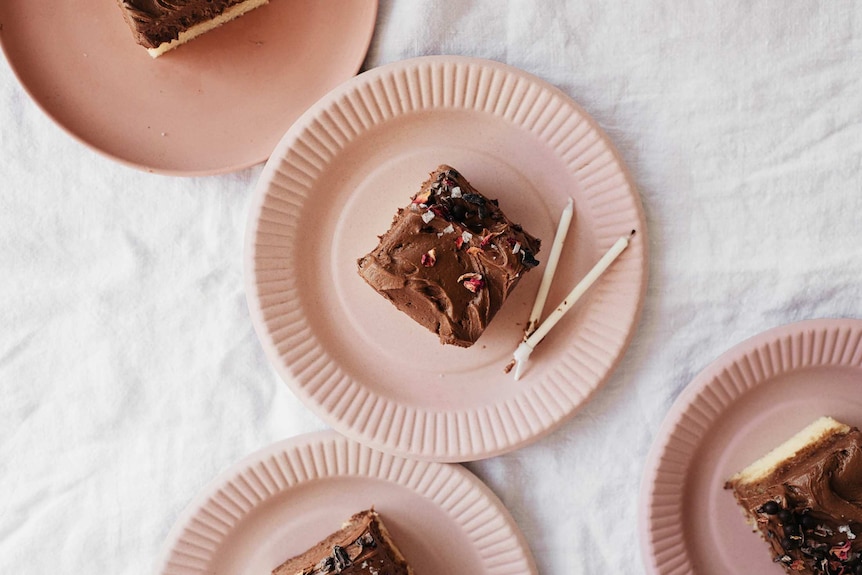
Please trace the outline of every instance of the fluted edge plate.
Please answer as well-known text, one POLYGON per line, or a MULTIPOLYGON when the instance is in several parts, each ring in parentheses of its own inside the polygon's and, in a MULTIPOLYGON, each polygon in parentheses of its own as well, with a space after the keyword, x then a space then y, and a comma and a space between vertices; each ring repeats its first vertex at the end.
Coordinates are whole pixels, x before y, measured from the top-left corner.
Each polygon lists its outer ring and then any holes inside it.
POLYGON ((774 564, 768 548, 746 522, 730 491, 723 487, 730 476, 747 466, 821 415, 829 415, 851 425, 862 426, 862 321, 855 319, 811 319, 774 328, 742 342, 715 360, 688 385, 676 400, 663 423, 647 459, 642 485, 639 524, 641 548, 648 573, 655 575, 715 575, 733 573, 784 573, 781 567, 774 564))
POLYGON ((178 518, 166 540, 157 572, 162 575, 179 575, 268 573, 283 561, 304 551, 339 527, 353 513, 373 506, 380 513, 392 536, 417 573, 473 573, 479 575, 532 575, 537 573, 534 560, 514 520, 497 497, 481 481, 460 465, 409 460, 370 449, 329 430, 277 442, 251 455, 227 469, 202 490, 178 518))
POLYGON ((505 453, 535 440, 557 427, 589 399, 618 364, 635 330, 647 284, 647 231, 640 199, 620 156, 593 120, 562 91, 526 72, 494 61, 466 57, 430 56, 393 63, 361 74, 332 92, 310 109, 285 135, 265 167, 252 200, 246 243, 246 290, 252 319, 265 351, 281 377, 308 407, 341 433, 383 451, 432 461, 468 461, 505 453), (356 272, 356 260, 372 249, 399 207, 405 206, 430 171, 443 162, 456 167, 485 195, 498 199, 505 214, 545 241, 539 260, 550 250, 558 218, 569 197, 574 199, 576 213, 546 310, 553 308, 619 237, 638 231, 628 249, 536 350, 523 380, 516 382, 503 371, 520 339, 543 268, 528 273, 476 344, 468 349, 441 346, 434 335, 411 321, 366 285, 356 272))

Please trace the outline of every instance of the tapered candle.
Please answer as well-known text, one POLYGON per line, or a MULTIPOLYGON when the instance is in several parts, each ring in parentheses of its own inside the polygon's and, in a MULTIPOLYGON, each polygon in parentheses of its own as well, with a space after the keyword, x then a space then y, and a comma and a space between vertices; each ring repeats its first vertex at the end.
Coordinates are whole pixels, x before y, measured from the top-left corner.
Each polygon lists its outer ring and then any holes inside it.
POLYGON ((561 215, 550 253, 548 257, 541 281, 525 332, 525 339, 537 329, 548 295, 570 225, 573 215, 573 201, 570 197, 561 215))
POLYGON ((519 379, 529 357, 536 345, 542 341, 550 331, 580 298, 620 255, 624 251, 635 234, 634 229, 631 233, 618 239, 613 245, 545 320, 526 340, 522 342, 513 354, 513 358, 515 362, 515 380, 519 379))

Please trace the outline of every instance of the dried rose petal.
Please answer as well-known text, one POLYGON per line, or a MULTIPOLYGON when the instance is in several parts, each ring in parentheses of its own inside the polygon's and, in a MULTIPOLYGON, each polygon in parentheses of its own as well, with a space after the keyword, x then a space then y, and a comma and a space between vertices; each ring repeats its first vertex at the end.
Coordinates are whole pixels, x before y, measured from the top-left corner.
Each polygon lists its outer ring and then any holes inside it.
POLYGON ((503 232, 498 232, 496 233, 490 233, 482 238, 480 242, 481 247, 486 247, 494 238, 499 236, 503 232))
POLYGON ((436 250, 432 248, 427 252, 421 256, 421 264, 425 267, 433 267, 436 263, 437 259, 436 254, 436 250))
POLYGON ((475 273, 467 273, 460 275, 457 281, 462 284, 465 288, 474 293, 477 293, 484 285, 484 280, 481 274, 475 273))
POLYGON ((444 205, 435 204, 429 208, 435 215, 444 219, 449 220, 449 210, 444 205))
POLYGON ((463 282, 464 287, 470 291, 476 293, 484 287, 484 280, 480 278, 473 278, 463 282))
POLYGON ((849 555, 851 548, 851 541, 847 541, 843 544, 834 546, 830 549, 830 553, 840 560, 843 561, 847 559, 849 555))
POLYGON ((458 236, 455 241, 456 245, 456 249, 461 249, 465 242, 463 236, 458 236))
POLYGON ((413 204, 427 204, 433 191, 429 189, 424 191, 417 194, 412 201, 413 204))

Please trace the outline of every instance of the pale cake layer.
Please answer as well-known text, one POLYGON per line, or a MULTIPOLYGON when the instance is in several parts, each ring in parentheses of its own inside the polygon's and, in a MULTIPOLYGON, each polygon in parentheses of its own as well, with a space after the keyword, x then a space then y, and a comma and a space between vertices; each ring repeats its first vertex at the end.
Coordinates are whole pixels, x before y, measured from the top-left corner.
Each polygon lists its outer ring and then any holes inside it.
POLYGON ((761 480, 773 473, 783 464, 794 458, 803 450, 812 448, 832 436, 838 434, 845 434, 850 431, 851 427, 825 415, 816 420, 777 447, 729 479, 731 484, 750 483, 761 480))
POLYGON ((268 0, 247 0, 244 2, 231 6, 215 18, 195 25, 184 31, 180 32, 179 36, 174 40, 160 44, 158 47, 146 49, 152 58, 156 58, 173 49, 238 17, 256 8, 268 3, 268 0))

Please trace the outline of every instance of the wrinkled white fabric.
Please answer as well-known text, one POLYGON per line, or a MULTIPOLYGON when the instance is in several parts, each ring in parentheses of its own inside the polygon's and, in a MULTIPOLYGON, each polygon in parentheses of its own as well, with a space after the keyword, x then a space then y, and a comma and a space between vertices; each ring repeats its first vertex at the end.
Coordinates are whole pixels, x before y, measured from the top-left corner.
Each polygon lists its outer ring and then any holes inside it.
MULTIPOLYGON (((727 348, 765 329, 805 318, 862 316, 859 284, 862 270, 862 4, 852 1, 734 0, 694 3, 660 0, 650 2, 546 1, 383 0, 366 68, 423 54, 460 54, 492 58, 525 69, 563 89, 599 122, 619 148, 643 197, 650 237, 650 281, 641 323, 622 363, 605 386, 578 414, 551 435, 514 453, 467 465, 499 495, 521 527, 543 574, 644 573, 638 543, 639 486, 646 454, 672 401, 697 373, 727 348)), ((0 573, 151 574, 164 538, 180 511, 211 478, 240 457, 284 437, 325 427, 295 398, 268 365, 249 320, 242 282, 242 248, 249 198, 261 167, 217 177, 181 178, 152 175, 116 164, 79 144, 51 122, 25 94, 4 62, 0 67, 0 573)))

